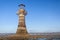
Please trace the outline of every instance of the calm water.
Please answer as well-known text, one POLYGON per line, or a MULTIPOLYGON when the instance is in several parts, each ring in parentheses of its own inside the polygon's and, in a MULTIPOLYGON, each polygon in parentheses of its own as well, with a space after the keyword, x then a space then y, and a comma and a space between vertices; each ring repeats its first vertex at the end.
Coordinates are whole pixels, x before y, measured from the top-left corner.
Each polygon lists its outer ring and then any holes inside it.
POLYGON ((60 38, 55 38, 51 39, 43 38, 38 38, 34 39, 32 38, 28 40, 60 40, 60 38))

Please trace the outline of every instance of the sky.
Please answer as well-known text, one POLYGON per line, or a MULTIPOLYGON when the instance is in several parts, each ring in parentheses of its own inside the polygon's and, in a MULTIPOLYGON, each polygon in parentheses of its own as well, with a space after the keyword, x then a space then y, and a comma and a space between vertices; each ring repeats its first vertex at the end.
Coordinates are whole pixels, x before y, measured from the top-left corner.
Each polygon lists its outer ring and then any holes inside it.
POLYGON ((19 8, 18 5, 20 4, 24 4, 26 6, 25 9, 27 12, 27 14, 25 18, 27 31, 30 33, 31 32, 40 32, 38 33, 43 32, 60 32, 60 0, 0 0, 0 33, 16 33, 18 25, 18 15, 16 14, 19 8))

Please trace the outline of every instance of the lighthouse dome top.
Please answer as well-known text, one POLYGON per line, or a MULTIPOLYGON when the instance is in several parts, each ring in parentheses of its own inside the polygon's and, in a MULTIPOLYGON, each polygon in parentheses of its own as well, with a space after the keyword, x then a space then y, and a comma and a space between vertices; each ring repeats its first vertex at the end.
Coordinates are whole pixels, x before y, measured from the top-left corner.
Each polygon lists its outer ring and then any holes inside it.
POLYGON ((17 5, 20 7, 17 13, 19 16, 21 14, 26 15, 27 13, 25 9, 25 5, 23 4, 19 4, 21 5, 17 5))
POLYGON ((24 6, 26 5, 22 4, 17 5, 20 7, 21 6, 26 7, 24 6))

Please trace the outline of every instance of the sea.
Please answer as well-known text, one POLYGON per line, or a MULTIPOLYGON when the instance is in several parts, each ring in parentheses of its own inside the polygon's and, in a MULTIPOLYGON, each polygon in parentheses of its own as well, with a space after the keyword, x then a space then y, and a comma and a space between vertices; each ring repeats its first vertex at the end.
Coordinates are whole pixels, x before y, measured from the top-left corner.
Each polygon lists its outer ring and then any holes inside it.
POLYGON ((60 38, 55 38, 51 39, 43 38, 38 38, 34 39, 32 38, 28 40, 60 40, 60 38))

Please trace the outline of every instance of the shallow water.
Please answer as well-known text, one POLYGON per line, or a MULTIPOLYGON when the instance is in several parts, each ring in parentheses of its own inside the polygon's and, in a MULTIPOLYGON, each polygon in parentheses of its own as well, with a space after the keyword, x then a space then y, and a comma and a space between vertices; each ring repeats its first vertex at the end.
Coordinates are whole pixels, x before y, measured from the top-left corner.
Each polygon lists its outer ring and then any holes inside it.
POLYGON ((35 39, 31 38, 27 40, 60 40, 60 38, 55 38, 51 39, 43 38, 37 38, 35 39))

